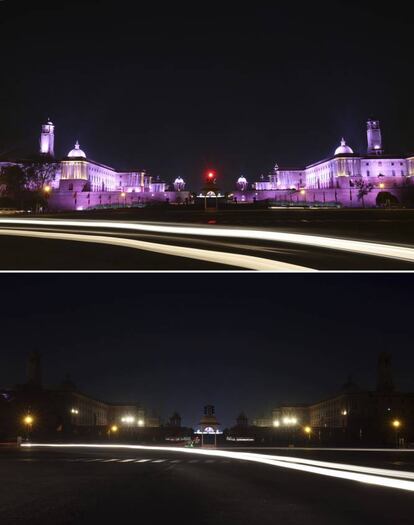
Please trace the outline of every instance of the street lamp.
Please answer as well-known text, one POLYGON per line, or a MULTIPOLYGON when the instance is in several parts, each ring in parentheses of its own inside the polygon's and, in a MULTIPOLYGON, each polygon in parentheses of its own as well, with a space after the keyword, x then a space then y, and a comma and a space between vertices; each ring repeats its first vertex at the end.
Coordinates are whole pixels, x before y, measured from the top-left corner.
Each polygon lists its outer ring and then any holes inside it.
POLYGON ((126 207, 126 194, 127 193, 123 192, 122 191, 121 196, 124 200, 124 207, 126 207))
POLYGON ((26 436, 27 440, 29 440, 30 434, 31 429, 34 422, 34 417, 29 414, 28 414, 24 417, 23 421, 26 426, 26 436))
POLYGON ((111 435, 114 434, 114 435, 117 434, 118 430, 118 426, 115 424, 113 424, 108 430, 107 435, 108 433, 108 439, 111 439, 111 435))
POLYGON ((400 420, 397 419, 392 421, 392 425, 395 430, 395 436, 396 448, 399 448, 399 431, 401 427, 402 424, 400 420))

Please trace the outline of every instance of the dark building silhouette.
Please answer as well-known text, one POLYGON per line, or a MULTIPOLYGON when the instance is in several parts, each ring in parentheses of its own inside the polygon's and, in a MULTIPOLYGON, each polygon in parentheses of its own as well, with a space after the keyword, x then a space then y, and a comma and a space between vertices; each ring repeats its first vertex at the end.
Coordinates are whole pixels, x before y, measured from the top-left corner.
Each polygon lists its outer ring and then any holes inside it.
POLYGON ((386 393, 387 392, 394 392, 395 388, 394 384, 392 371, 391 356, 386 352, 380 354, 378 361, 377 391, 386 393))
POLYGON ((41 387, 42 383, 41 361, 41 357, 39 351, 34 351, 29 354, 27 361, 27 384, 31 386, 41 387))
POLYGON ((244 412, 241 412, 237 418, 236 421, 236 426, 240 428, 244 428, 248 427, 248 419, 244 412))
POLYGON ((169 421, 168 426, 178 428, 182 427, 181 426, 182 421, 181 417, 178 412, 174 412, 170 418, 169 421))

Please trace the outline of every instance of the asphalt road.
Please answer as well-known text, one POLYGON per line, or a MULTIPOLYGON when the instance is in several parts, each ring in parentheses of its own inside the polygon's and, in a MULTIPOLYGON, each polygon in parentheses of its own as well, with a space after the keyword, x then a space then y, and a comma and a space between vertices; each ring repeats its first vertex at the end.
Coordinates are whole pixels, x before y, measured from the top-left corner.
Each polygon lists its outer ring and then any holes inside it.
MULTIPOLYGON (((413 492, 374 486, 363 483, 266 465, 213 456, 200 456, 167 451, 87 449, 77 448, 72 450, 6 449, 0 450, 0 470, 2 474, 2 487, 0 491, 0 521, 3 525, 30 524, 34 525, 108 523, 124 524, 193 523, 223 525, 241 524, 326 525, 412 524, 414 505, 413 492)), ((396 461, 406 461, 407 455, 392 455, 392 461, 378 454, 370 453, 368 461, 391 464, 396 461)), ((347 453, 333 453, 329 456, 337 461, 346 460, 347 453)), ((296 450, 287 454, 297 456, 296 450)))
POLYGON ((199 271, 234 270, 297 271, 395 270, 399 271, 414 270, 414 242, 394 243, 378 239, 368 243, 359 238, 337 237, 334 231, 327 231, 322 235, 312 234, 311 242, 305 239, 304 234, 266 228, 238 227, 202 226, 198 225, 190 226, 191 233, 185 233, 185 224, 128 222, 130 226, 139 225, 145 229, 140 231, 123 228, 124 223, 117 223, 117 228, 104 227, 97 223, 90 222, 66 224, 61 221, 35 225, 31 223, 21 224, 0 223, 0 270, 148 270, 163 271, 168 270, 199 271), (410 252, 408 260, 405 256, 383 256, 380 247, 385 245, 410 252), (270 233, 281 234, 281 238, 271 239, 265 237, 270 233), (262 235, 254 237, 252 232, 258 232, 262 235), (337 239, 338 243, 331 241, 337 239))

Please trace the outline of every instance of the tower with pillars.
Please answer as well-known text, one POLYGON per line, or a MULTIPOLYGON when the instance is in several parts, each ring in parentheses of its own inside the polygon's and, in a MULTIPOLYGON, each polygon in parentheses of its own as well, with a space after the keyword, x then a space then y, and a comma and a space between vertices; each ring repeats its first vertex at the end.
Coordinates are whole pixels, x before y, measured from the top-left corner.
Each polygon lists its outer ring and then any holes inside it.
POLYGON ((382 136, 381 132, 380 123, 378 120, 368 119, 367 125, 368 155, 379 155, 383 154, 382 136))
POLYGON ((47 123, 42 125, 42 129, 40 139, 40 153, 44 155, 48 155, 49 156, 54 157, 54 126, 52 122, 48 119, 47 123))

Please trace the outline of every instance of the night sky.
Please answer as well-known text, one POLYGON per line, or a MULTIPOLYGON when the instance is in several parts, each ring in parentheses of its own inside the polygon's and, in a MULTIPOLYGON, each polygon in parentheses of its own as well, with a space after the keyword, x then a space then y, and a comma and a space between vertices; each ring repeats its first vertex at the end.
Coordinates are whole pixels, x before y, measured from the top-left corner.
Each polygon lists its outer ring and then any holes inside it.
POLYGON ((37 148, 40 124, 50 117, 56 125, 56 151, 65 156, 78 138, 90 158, 123 169, 146 169, 170 182, 180 173, 195 190, 205 169, 217 168, 220 182, 225 189, 231 189, 235 178, 243 172, 251 182, 270 170, 276 161, 283 166, 301 166, 329 156, 344 135, 354 150, 366 151, 365 122, 369 116, 381 119, 386 149, 391 152, 414 151, 412 88, 413 84, 412 51, 413 18, 406 11, 408 4, 396 1, 385 9, 376 1, 284 2, 240 2, 166 3, 156 2, 143 3, 118 1, 36 1, 2 0, 0 4, 1 81, 0 86, 0 152, 12 154, 37 148))
POLYGON ((197 425, 205 403, 214 403, 220 421, 226 426, 232 425, 239 412, 244 410, 251 419, 281 402, 312 402, 338 392, 350 373, 362 388, 375 388, 377 356, 382 351, 391 352, 396 382, 401 390, 414 391, 414 360, 411 316, 413 275, 367 275, 279 276, 235 274, 181 276, 183 275, 152 275, 2 275, 0 386, 8 386, 25 381, 25 360, 29 351, 38 350, 42 353, 44 382, 48 385, 58 384, 68 372, 81 391, 107 401, 138 401, 168 418, 174 410, 179 410, 186 425, 197 425))

